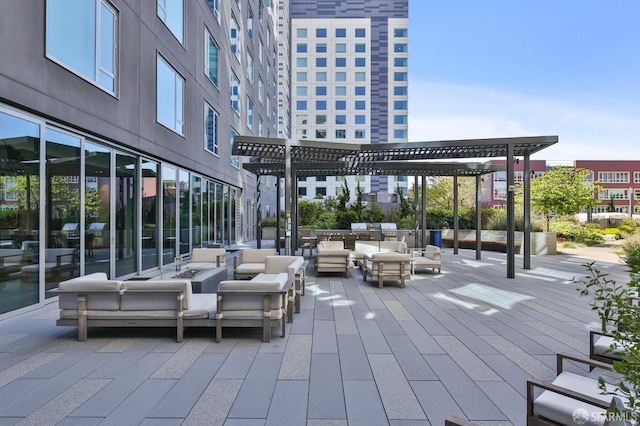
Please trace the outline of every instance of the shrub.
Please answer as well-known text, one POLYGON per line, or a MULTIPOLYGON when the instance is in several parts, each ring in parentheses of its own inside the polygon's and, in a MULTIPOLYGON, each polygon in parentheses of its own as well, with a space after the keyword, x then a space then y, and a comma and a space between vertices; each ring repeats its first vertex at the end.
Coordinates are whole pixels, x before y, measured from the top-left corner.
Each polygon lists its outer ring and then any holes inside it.
POLYGON ((272 217, 267 217, 263 219, 262 218, 261 225, 263 228, 268 227, 276 227, 276 217, 274 216, 270 216, 272 217))
MULTIPOLYGON (((506 210, 500 210, 491 215, 486 222, 484 229, 493 230, 507 230, 507 217, 506 210)), ((543 221, 538 218, 532 218, 530 225, 530 232, 540 232, 545 229, 543 221)), ((514 219, 515 231, 524 231, 524 218, 522 213, 517 213, 514 219)))
POLYGON ((621 254, 620 256, 624 263, 630 267, 633 272, 640 272, 640 232, 635 232, 635 233, 626 238, 620 246, 621 254))
POLYGON ((556 232, 558 239, 568 241, 573 241, 589 245, 602 243, 604 240, 603 236, 600 232, 582 225, 573 220, 564 218, 560 219, 555 219, 550 222, 550 229, 552 232, 556 232))
POLYGON ((312 224, 312 228, 319 229, 336 229, 336 223, 335 212, 326 211, 319 216, 312 224))
POLYGON ((616 228, 606 228, 600 231, 603 235, 614 235, 616 240, 621 239, 621 233, 620 229, 616 228))

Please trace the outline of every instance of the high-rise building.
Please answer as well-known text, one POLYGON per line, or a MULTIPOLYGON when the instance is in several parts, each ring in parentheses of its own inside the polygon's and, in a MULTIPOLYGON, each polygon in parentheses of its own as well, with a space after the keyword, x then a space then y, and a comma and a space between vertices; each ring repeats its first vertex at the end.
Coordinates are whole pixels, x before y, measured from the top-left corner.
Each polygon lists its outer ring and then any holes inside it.
POLYGON ((261 179, 262 192, 257 192, 257 177, 242 169, 242 159, 231 154, 234 134, 277 137, 278 107, 277 97, 278 5, 275 0, 35 0, 0 2, 0 214, 0 247, 25 257, 14 265, 17 269, 0 274, 4 294, 0 301, 0 314, 44 303, 48 289, 58 284, 61 270, 44 265, 60 249, 71 266, 63 271, 72 276, 105 271, 111 278, 124 277, 172 263, 176 255, 210 244, 231 245, 256 238, 257 202, 261 203, 263 216, 275 214, 275 179, 261 179))
MULTIPOLYGON (((291 138, 363 144, 408 142, 408 0, 292 0, 290 4, 291 26, 291 81, 290 86, 291 108, 291 138)), ((339 195, 346 182, 353 200, 359 186, 364 193, 395 193, 398 186, 406 193, 407 183, 406 177, 367 176, 320 176, 301 180, 298 184, 298 196, 304 200, 339 195)))

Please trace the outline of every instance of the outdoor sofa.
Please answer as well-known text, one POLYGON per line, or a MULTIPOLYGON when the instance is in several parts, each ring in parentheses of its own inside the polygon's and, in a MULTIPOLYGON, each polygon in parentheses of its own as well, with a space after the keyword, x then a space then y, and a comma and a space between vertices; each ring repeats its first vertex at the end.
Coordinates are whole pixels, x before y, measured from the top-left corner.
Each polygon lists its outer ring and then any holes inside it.
POLYGON ((332 272, 343 272, 347 277, 351 269, 350 257, 351 251, 344 248, 344 241, 319 241, 316 250, 316 262, 315 264, 317 273, 332 272))

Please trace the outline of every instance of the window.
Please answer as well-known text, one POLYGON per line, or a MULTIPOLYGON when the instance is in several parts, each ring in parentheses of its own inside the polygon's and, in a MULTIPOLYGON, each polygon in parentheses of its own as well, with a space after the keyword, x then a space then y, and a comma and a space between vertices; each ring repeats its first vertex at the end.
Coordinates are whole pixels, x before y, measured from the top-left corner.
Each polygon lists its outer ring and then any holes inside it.
POLYGON ((356 139, 364 139, 365 137, 366 131, 363 129, 356 129, 354 135, 356 139))
POLYGON ((306 68, 308 63, 308 62, 307 58, 296 58, 296 63, 297 67, 304 68, 306 68))
POLYGON ((342 82, 346 81, 346 72, 336 72, 335 75, 335 81, 342 82))
POLYGON ((619 200, 628 200, 629 194, 628 189, 605 189, 598 191, 598 200, 608 200, 612 199, 619 200))
POLYGON ((346 139, 346 129, 336 129, 335 132, 335 138, 338 139, 346 139))
POLYGON ((408 65, 408 58, 394 58, 394 66, 399 67, 407 67, 408 65))
POLYGON ((358 110, 365 110, 366 108, 366 102, 364 101, 355 101, 355 109, 358 110))
POLYGON ((366 35, 366 29, 362 28, 356 28, 355 31, 355 36, 359 38, 367 36, 366 35))
POLYGON ((185 102, 184 98, 185 82, 184 78, 159 55, 157 57, 157 86, 156 90, 157 102, 157 121, 174 131, 182 135, 184 132, 184 106, 185 102))
POLYGON ((327 116, 325 115, 316 115, 316 120, 315 118, 316 125, 325 125, 327 122, 327 116))
POLYGON ((318 129, 315 131, 316 135, 316 139, 326 139, 326 129, 318 129))
POLYGON ((336 105, 335 108, 337 110, 346 110, 346 101, 336 101, 335 104, 336 105))
POLYGON ((230 103, 232 108, 235 112, 239 113, 240 109, 240 82, 238 78, 232 71, 230 74, 230 103))
POLYGON ((307 44, 305 43, 298 43, 296 46, 296 52, 299 53, 306 53, 307 51, 307 44))
POLYGON ((219 0, 207 0, 209 6, 214 16, 219 23, 220 21, 219 4, 219 0))
POLYGON ((364 115, 355 115, 355 124, 366 124, 366 116, 364 115))
POLYGON ((335 124, 340 125, 346 125, 347 123, 346 115, 345 115, 340 114, 335 116, 335 124))
POLYGON ((323 57, 319 57, 317 58, 316 59, 316 67, 326 67, 327 65, 327 59, 323 57))
POLYGON ((264 46, 262 40, 260 39, 258 44, 258 48, 259 62, 262 64, 264 64, 264 46))
POLYGON ((205 31, 205 73, 209 79, 214 85, 218 86, 218 57, 219 49, 212 36, 208 31, 205 31))
POLYGON ((362 96, 366 95, 366 90, 365 86, 356 86, 355 89, 355 95, 358 96, 362 96))
POLYGON ((307 102, 305 101, 296 101, 296 109, 299 110, 307 110, 307 102))
POLYGON ((407 115, 394 115, 394 124, 399 125, 407 125, 408 123, 407 115))
POLYGON ((316 176, 315 178, 316 182, 321 182, 319 181, 325 182, 327 180, 326 177, 327 176, 316 176))
POLYGON ((346 67, 346 58, 335 58, 335 66, 338 67, 346 67))
POLYGON ((397 139, 405 139, 408 137, 408 133, 406 129, 395 129, 394 132, 394 138, 397 139))
POLYGON ((307 123, 307 115, 296 115, 296 124, 299 125, 306 125, 307 123))
POLYGON ((326 96, 327 94, 327 87, 325 86, 316 86, 316 95, 319 96, 326 96))
POLYGON ((316 101, 316 106, 315 104, 316 110, 326 110, 327 108, 327 102, 325 101, 316 101))
POLYGON ((598 183, 629 183, 629 172, 598 172, 598 183))
POLYGON ((325 72, 316 72, 316 82, 326 82, 327 80, 327 73, 325 72))
POLYGON ((355 52, 359 53, 366 52, 366 45, 360 43, 355 45, 355 52))
POLYGON ((640 183, 640 172, 634 172, 634 183, 640 183))
POLYGON ((405 43, 398 43, 394 44, 394 52, 399 53, 404 53, 408 52, 408 45, 405 43))
POLYGON ((316 45, 316 53, 326 53, 327 51, 327 47, 326 43, 319 43, 317 44, 316 45))
POLYGON ((394 87, 394 95, 399 96, 407 96, 408 94, 408 88, 405 86, 398 86, 394 87))
POLYGON ((219 115, 209 104, 205 102, 204 117, 204 132, 205 150, 214 154, 214 155, 218 155, 218 135, 219 115))
POLYGON ((157 15, 181 44, 184 44, 184 7, 183 0, 157 0, 157 15))
POLYGON ((307 129, 297 129, 296 132, 296 138, 299 139, 307 139, 307 129))
POLYGON ((254 121, 253 114, 253 102, 249 99, 247 99, 247 127, 251 130, 253 130, 253 122, 254 121))
POLYGON ((258 136, 264 136, 263 132, 264 130, 264 121, 262 117, 260 115, 258 118, 258 136))
POLYGON ((246 67, 247 79, 250 84, 253 85, 253 73, 254 75, 253 68, 253 59, 249 52, 250 51, 247 51, 246 60, 246 67))
POLYGON ((346 86, 336 86, 335 89, 335 95, 338 96, 346 96, 347 92, 347 90, 346 86))
POLYGON ((366 59, 364 58, 355 58, 355 66, 358 67, 365 67, 366 65, 366 59))
POLYGON ((307 195, 307 188, 305 187, 298 187, 298 195, 299 197, 303 197, 307 195))
MULTIPOLYGON (((234 138, 237 134, 237 133, 232 127, 230 130, 230 153, 234 152, 233 151, 234 138)), ((239 168, 240 164, 239 161, 239 157, 235 155, 230 155, 230 159, 231 165, 237 168, 239 168)))
POLYGON ((355 75, 355 81, 366 81, 366 73, 364 72, 356 72, 355 75))
POLYGON ((407 110, 408 108, 408 102, 406 101, 394 101, 394 110, 407 110))
POLYGON ((327 34, 327 32, 326 28, 317 28, 316 31, 316 37, 319 38, 326 38, 327 34))
POLYGON ((346 44, 344 43, 337 43, 335 46, 335 52, 338 53, 346 53, 346 44))
POLYGON ((231 50, 235 55, 238 61, 241 61, 241 41, 240 37, 239 26, 235 17, 231 14, 230 23, 230 44, 231 50))
POLYGON ((346 29, 344 28, 337 28, 335 31, 336 37, 339 38, 345 38, 346 36, 346 29))
POLYGON ((258 98, 260 103, 264 102, 263 101, 264 95, 264 86, 263 82, 261 78, 259 78, 258 83, 258 98))
POLYGON ((306 82, 307 80, 307 72, 297 72, 296 75, 296 81, 299 82, 306 82))
POLYGON ((394 72, 394 81, 399 82, 403 82, 408 81, 408 73, 406 72, 394 72))
POLYGON ((296 95, 299 96, 307 96, 307 87, 305 86, 297 86, 296 89, 296 95))
POLYGON ((408 30, 405 28, 397 28, 395 29, 394 30, 394 37, 407 37, 408 35, 408 30))
POLYGON ((322 197, 326 196, 326 187, 317 187, 315 191, 316 193, 316 198, 322 198, 322 197))
POLYGON ((47 0, 46 5, 46 52, 48 57, 73 72, 77 74, 111 94, 117 94, 118 25, 118 15, 115 9, 107 2, 103 0, 92 1, 82 0, 47 0))
POLYGON ((249 5, 247 13, 247 32, 249 36, 250 39, 253 39, 253 12, 250 6, 251 5, 249 5))
POLYGON ((307 29, 305 28, 298 28, 296 31, 296 36, 299 38, 306 38, 307 36, 307 29))

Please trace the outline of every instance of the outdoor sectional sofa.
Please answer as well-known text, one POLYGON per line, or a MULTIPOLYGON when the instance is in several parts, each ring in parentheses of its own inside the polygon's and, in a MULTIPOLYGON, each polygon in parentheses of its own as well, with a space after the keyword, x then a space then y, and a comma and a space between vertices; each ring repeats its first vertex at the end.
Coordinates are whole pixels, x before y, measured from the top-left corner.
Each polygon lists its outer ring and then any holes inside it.
POLYGON ((407 244, 402 241, 376 241, 372 240, 366 241, 357 241, 355 243, 355 247, 350 254, 350 258, 356 266, 362 267, 363 258, 367 255, 371 255, 375 253, 407 253, 407 244))
POLYGON ((345 248, 344 247, 344 241, 320 241, 317 246, 317 250, 315 267, 318 273, 331 272, 343 272, 347 277, 351 269, 350 258, 351 251, 345 248))

